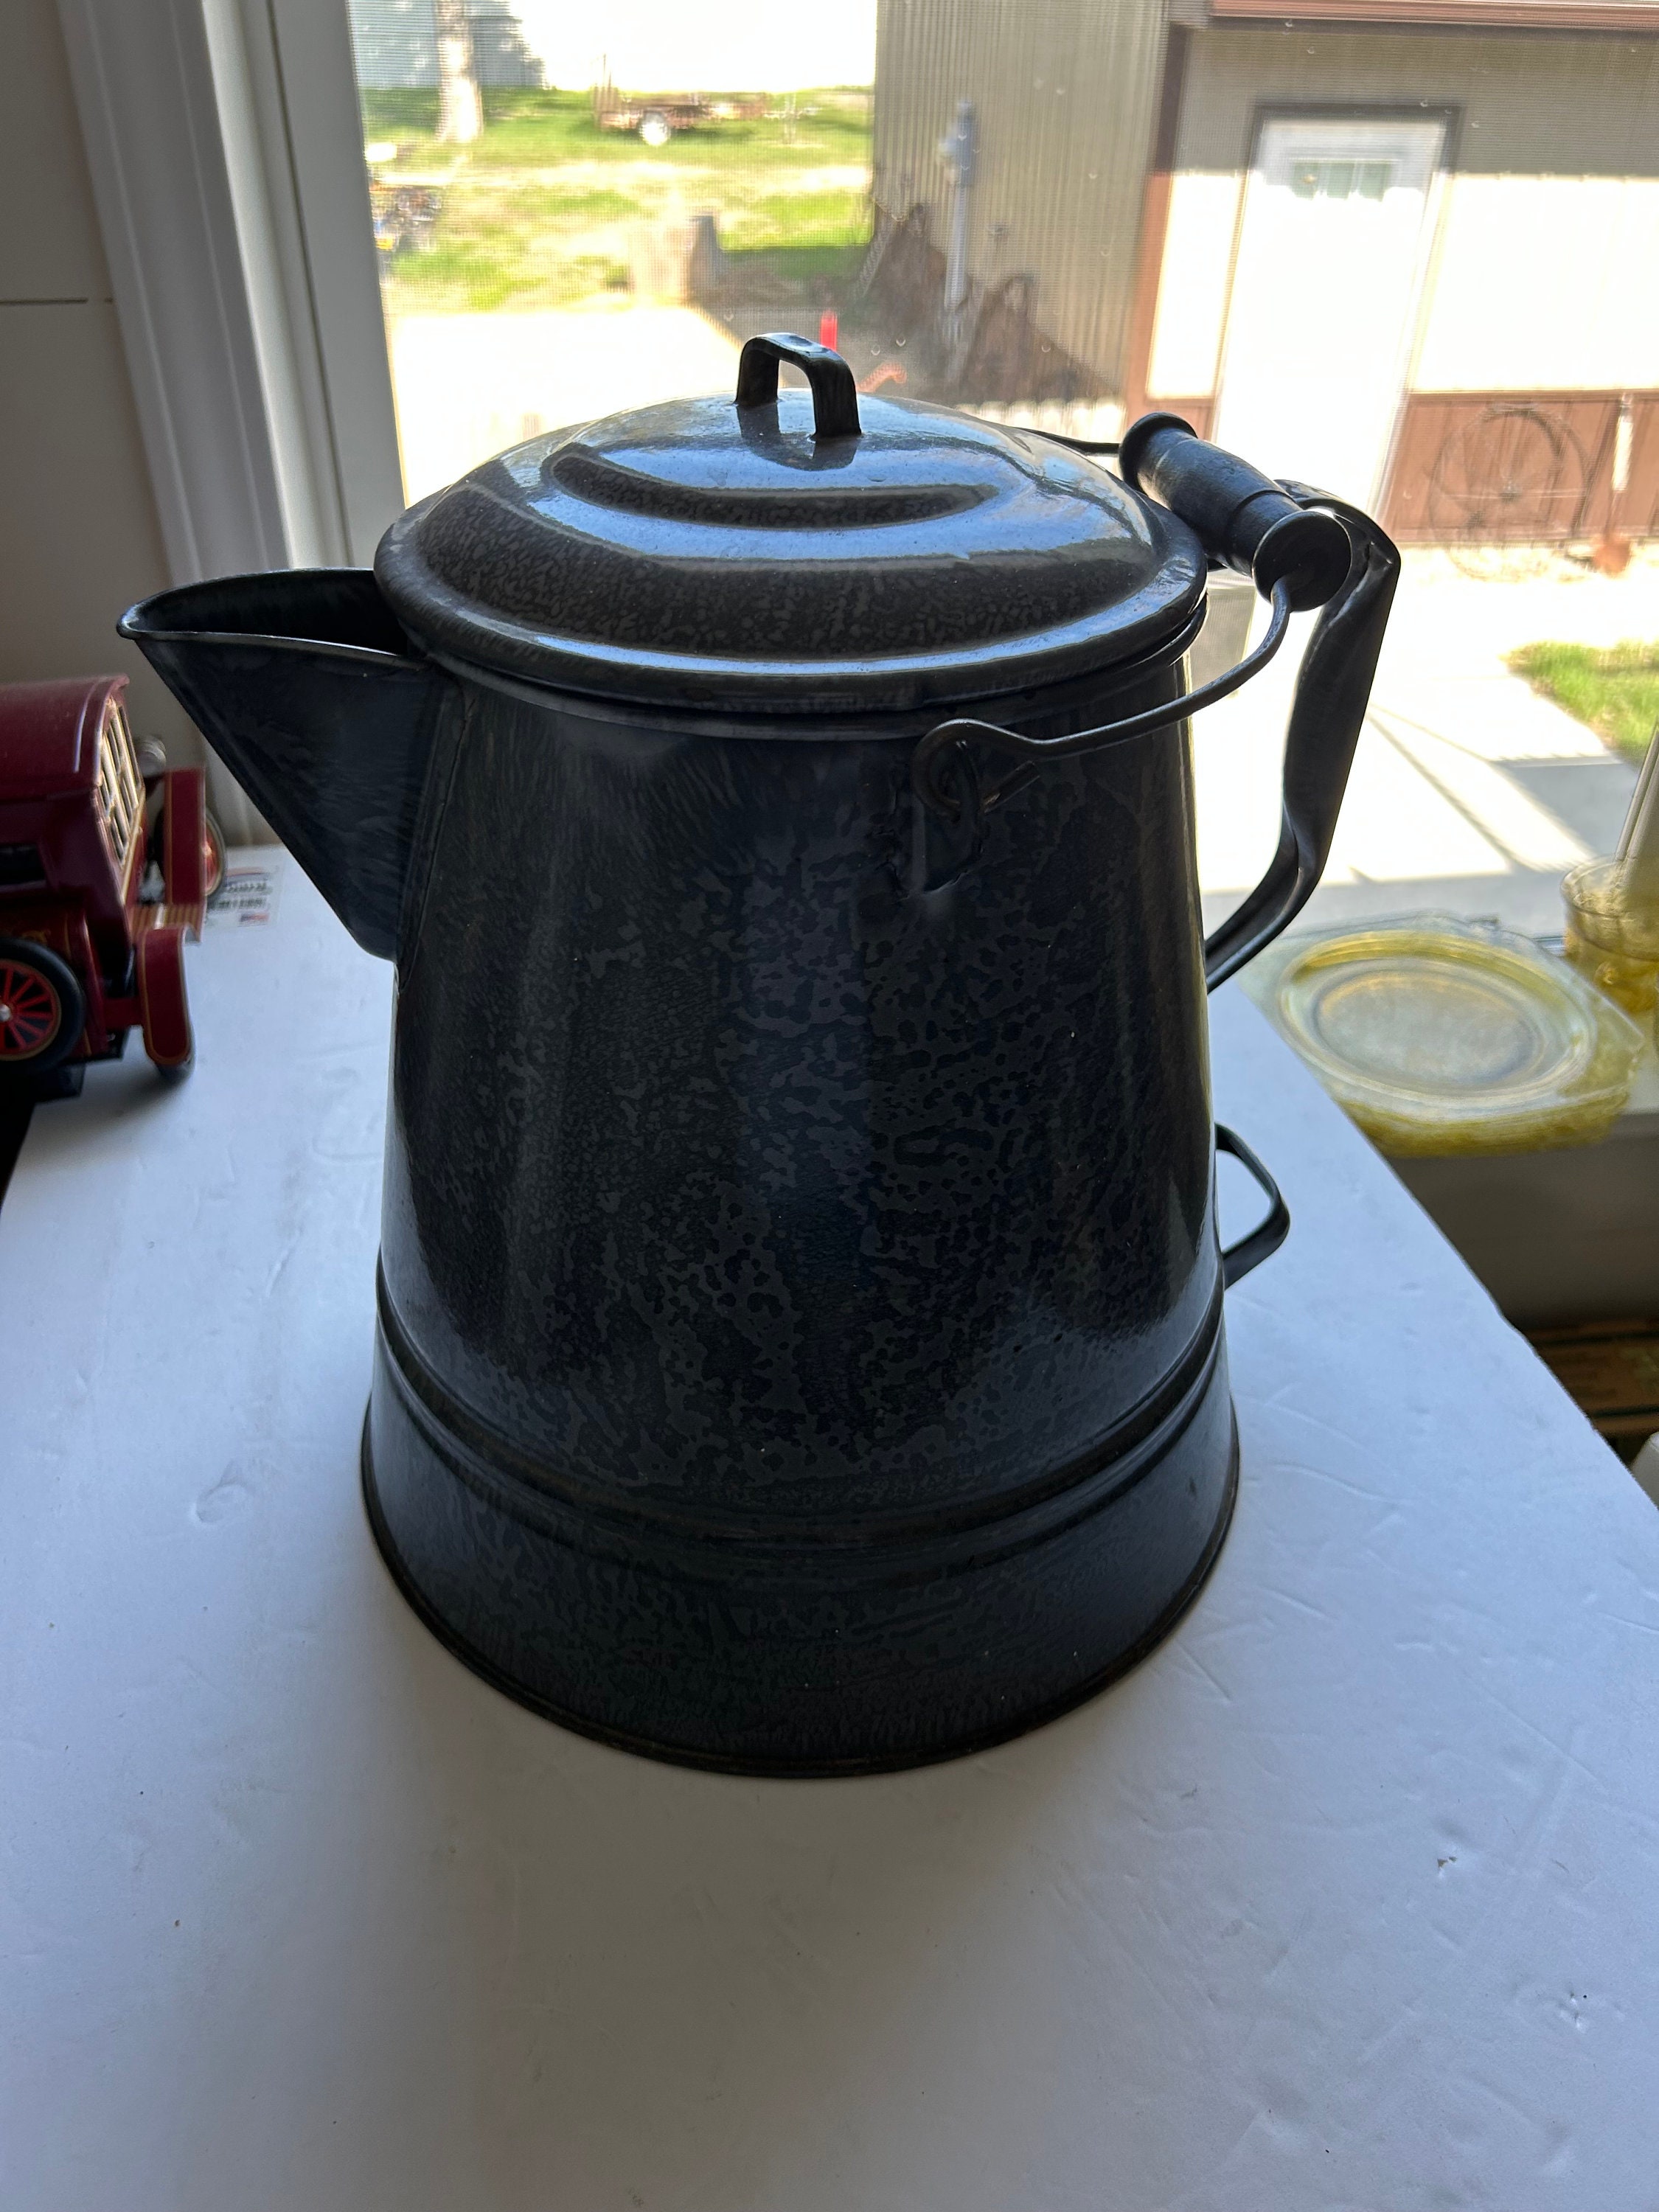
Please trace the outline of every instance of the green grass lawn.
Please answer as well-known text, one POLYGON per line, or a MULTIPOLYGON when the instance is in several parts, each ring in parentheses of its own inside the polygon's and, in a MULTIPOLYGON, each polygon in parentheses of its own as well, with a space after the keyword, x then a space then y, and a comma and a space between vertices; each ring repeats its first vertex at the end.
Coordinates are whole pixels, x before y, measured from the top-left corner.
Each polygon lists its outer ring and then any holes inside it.
POLYGON ((781 113, 757 120, 714 123, 675 135, 663 149, 648 149, 631 133, 600 130, 593 122, 589 93, 485 88, 483 96, 486 129, 469 149, 438 146, 436 91, 370 91, 361 95, 364 136, 368 140, 394 140, 408 161, 449 162, 461 153, 474 169, 525 169, 600 161, 624 167, 645 164, 694 170, 752 161, 769 169, 807 169, 844 162, 868 167, 872 131, 870 94, 859 88, 830 88, 798 94, 793 118, 781 113))
POLYGON ((1636 762, 1642 760, 1659 717, 1659 642, 1627 641, 1607 648, 1546 641, 1519 648, 1506 656, 1507 665, 1538 692, 1598 732, 1605 741, 1636 762))
POLYGON ((443 205, 432 251, 402 254, 385 273, 388 313, 480 312, 569 305, 607 289, 625 289, 641 230, 714 210, 723 246, 739 257, 775 256, 778 274, 793 283, 831 281, 855 264, 869 236, 870 94, 834 88, 798 96, 794 113, 699 126, 652 150, 633 134, 598 129, 586 93, 485 90, 485 130, 470 149, 437 144, 435 92, 374 92, 362 97, 364 139, 396 143, 398 160, 376 170, 386 181, 428 183, 439 188, 443 205))

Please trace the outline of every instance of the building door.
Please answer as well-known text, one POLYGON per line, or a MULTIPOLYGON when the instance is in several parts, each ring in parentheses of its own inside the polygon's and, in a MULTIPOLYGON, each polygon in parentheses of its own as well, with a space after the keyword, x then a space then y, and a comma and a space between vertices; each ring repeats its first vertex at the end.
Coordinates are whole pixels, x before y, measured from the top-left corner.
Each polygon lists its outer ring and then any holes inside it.
POLYGON ((1265 120, 1247 186, 1224 342, 1215 436, 1275 476, 1294 477, 1370 507, 1379 493, 1410 355, 1430 237, 1429 211, 1445 137, 1442 120, 1296 117, 1265 120))

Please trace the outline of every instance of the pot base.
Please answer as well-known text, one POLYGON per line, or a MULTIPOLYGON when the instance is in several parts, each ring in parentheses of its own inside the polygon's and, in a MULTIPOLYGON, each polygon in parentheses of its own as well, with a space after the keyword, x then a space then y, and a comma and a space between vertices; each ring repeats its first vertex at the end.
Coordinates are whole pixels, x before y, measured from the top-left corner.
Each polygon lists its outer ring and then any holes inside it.
POLYGON ((1040 1726, 1094 1695, 1151 1652, 1193 1602, 1221 1549, 1237 1497, 1237 1444, 1220 1334, 1196 1385, 1140 1448, 1040 1504, 964 1531, 864 1544, 734 1544, 640 1537, 599 1515, 585 1526, 468 1443, 446 1434, 395 1370, 382 1334, 361 1455, 369 1525, 389 1571, 416 1613, 453 1655, 493 1686, 546 1718, 620 1748, 690 1766, 751 1775, 812 1777, 896 1771, 968 1754, 1040 1726))

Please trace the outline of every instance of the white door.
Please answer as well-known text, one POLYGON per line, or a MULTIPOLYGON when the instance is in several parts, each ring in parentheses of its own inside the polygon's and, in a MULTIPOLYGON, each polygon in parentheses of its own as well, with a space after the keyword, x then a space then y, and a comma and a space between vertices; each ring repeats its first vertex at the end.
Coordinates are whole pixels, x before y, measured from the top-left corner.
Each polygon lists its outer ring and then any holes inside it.
POLYGON ((1429 211, 1445 131, 1438 120, 1282 118, 1264 123, 1247 187, 1223 349, 1215 439, 1276 477, 1294 477, 1370 507, 1379 490, 1405 378, 1430 238, 1429 211))

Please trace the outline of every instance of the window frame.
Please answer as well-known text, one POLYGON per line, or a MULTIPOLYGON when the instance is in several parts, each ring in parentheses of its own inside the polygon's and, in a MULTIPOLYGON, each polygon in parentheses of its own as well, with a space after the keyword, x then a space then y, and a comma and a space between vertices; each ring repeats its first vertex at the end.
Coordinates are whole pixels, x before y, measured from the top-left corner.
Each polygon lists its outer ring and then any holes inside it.
POLYGON ((137 413, 173 581, 293 565, 367 565, 380 532, 404 503, 344 0, 58 0, 137 413))

